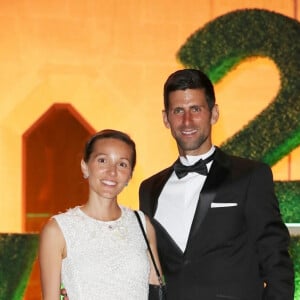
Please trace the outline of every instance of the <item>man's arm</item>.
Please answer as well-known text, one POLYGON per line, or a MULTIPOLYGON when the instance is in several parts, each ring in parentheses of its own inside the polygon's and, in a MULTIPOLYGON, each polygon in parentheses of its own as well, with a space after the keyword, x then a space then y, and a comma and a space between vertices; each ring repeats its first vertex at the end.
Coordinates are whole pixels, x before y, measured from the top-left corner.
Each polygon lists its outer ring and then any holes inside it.
POLYGON ((281 217, 278 201, 275 195, 274 188, 273 178, 271 170, 266 164, 261 164, 253 173, 248 193, 246 213, 250 236, 253 240, 258 256, 261 269, 261 274, 266 285, 264 296, 264 300, 294 300, 294 275, 293 264, 288 251, 290 239, 289 233, 281 217))

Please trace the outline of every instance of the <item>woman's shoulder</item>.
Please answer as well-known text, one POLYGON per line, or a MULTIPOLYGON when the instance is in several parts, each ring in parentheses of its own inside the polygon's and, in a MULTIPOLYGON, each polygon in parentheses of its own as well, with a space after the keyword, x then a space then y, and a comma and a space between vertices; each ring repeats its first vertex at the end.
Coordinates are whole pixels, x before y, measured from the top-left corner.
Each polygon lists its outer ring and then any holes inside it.
POLYGON ((131 216, 136 214, 134 213, 138 213, 141 218, 144 219, 147 217, 141 210, 137 209, 133 209, 129 207, 120 205, 121 208, 124 214, 130 215, 131 215, 131 216))
POLYGON ((41 237, 46 236, 54 236, 54 237, 61 233, 61 231, 56 220, 52 217, 45 223, 41 231, 41 237))
POLYGON ((58 218, 76 216, 80 215, 80 206, 74 206, 76 207, 69 208, 64 211, 60 212, 59 212, 56 214, 51 217, 55 219, 58 218))
POLYGON ((66 212, 61 212, 51 217, 53 218, 50 219, 53 219, 58 223, 60 227, 64 225, 65 227, 67 224, 71 224, 67 226, 72 226, 73 226, 78 223, 84 218, 82 212, 81 214, 80 206, 75 206, 77 207, 70 208, 65 211, 66 212))

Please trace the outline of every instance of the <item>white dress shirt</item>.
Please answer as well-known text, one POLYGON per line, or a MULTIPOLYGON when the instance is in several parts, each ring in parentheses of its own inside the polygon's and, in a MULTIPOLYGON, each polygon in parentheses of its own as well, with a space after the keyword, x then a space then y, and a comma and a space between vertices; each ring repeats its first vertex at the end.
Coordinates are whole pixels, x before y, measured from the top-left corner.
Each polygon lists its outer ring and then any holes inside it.
MULTIPOLYGON (((204 184, 206 176, 193 172, 189 173, 185 177, 178 179, 174 171, 173 172, 163 189, 159 197, 157 209, 154 217, 167 231, 172 238, 184 253, 186 246, 196 207, 199 199, 199 195, 204 184)), ((200 159, 205 159, 215 151, 214 145, 207 153, 197 156, 192 156, 180 157, 180 161, 185 165, 192 165, 200 159)), ((209 171, 212 164, 211 160, 207 165, 209 171)))

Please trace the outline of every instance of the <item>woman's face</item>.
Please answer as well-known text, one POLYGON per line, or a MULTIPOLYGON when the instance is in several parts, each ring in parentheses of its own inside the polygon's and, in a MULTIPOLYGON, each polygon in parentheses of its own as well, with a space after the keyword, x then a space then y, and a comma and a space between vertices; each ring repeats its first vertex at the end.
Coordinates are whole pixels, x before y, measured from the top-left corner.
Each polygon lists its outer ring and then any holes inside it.
POLYGON ((84 175, 88 176, 90 191, 103 198, 110 199, 116 199, 118 195, 128 183, 132 175, 132 149, 129 145, 122 141, 114 138, 105 138, 95 141, 93 147, 93 151, 87 163, 83 161, 81 163, 82 171, 84 175))

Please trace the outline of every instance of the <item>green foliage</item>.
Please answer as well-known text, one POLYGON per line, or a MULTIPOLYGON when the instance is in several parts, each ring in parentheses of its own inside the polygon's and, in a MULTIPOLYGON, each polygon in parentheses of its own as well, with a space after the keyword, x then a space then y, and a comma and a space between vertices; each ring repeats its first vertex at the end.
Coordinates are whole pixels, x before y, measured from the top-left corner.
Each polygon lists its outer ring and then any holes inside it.
POLYGON ((294 264, 295 276, 295 291, 294 300, 300 300, 300 236, 293 236, 291 239, 290 249, 290 253, 293 259, 294 264))
POLYGON ((232 12, 215 19, 191 35, 178 52, 177 57, 185 66, 203 70, 210 77, 213 82, 217 82, 243 60, 250 57, 267 57, 273 60, 279 69, 281 77, 281 88, 274 101, 248 124, 221 146, 226 152, 262 161, 272 165, 300 145, 300 119, 299 115, 300 109, 300 62, 299 58, 300 48, 300 23, 292 18, 266 10, 254 9, 246 9, 232 12))
POLYGON ((27 285, 34 260, 37 254, 38 236, 34 234, 0 234, 0 299, 20 300, 23 296, 27 285))
MULTIPOLYGON (((179 59, 185 66, 200 69, 207 73, 213 82, 217 82, 242 61, 249 57, 267 57, 273 60, 278 67, 281 75, 281 88, 273 102, 240 131, 223 143, 220 148, 228 153, 261 161, 273 165, 300 145, 300 61, 299 57, 300 49, 300 22, 280 14, 265 10, 255 9, 236 10, 220 17, 208 23, 189 37, 186 43, 182 46, 177 55, 179 59)), ((299 203, 300 186, 297 182, 275 182, 276 193, 279 198, 284 220, 290 223, 300 222, 299 203)))
POLYGON ((300 181, 290 181, 286 182, 282 181, 275 181, 275 191, 277 196, 279 200, 280 208, 285 223, 300 223, 300 181))

